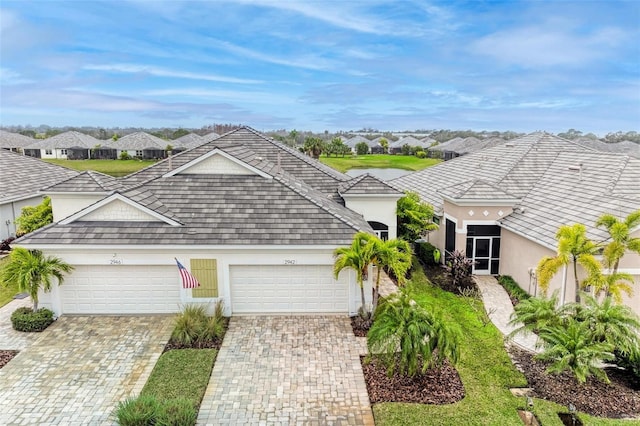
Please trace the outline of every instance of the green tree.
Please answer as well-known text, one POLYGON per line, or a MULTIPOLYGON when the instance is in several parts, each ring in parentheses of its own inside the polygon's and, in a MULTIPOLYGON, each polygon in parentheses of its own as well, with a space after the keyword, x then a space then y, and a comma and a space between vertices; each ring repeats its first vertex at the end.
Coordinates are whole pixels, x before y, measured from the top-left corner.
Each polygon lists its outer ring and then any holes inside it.
POLYGON ((640 238, 635 237, 631 237, 631 231, 640 226, 640 210, 636 210, 621 221, 616 216, 609 214, 603 214, 596 222, 596 227, 604 226, 607 230, 610 236, 610 241, 605 247, 603 253, 606 266, 612 270, 613 274, 617 273, 619 265, 621 259, 627 251, 634 252, 640 254, 640 238))
POLYGON ((343 142, 339 137, 334 137, 327 146, 326 151, 327 151, 327 155, 334 154, 337 158, 338 154, 344 156, 345 150, 346 145, 343 142))
POLYGON ((630 298, 633 294, 632 287, 634 280, 631 274, 618 272, 609 274, 603 274, 601 270, 597 269, 589 272, 589 276, 583 281, 583 286, 590 286, 593 290, 593 294, 597 296, 603 294, 607 296, 611 296, 616 303, 621 304, 622 302, 622 294, 626 293, 630 298))
POLYGON ((460 331, 446 323, 440 316, 426 310, 415 303, 404 288, 401 291, 382 303, 375 315, 375 319, 367 336, 367 345, 371 357, 378 359, 387 367, 390 376, 397 370, 401 374, 413 377, 420 372, 424 373, 431 367, 441 365, 446 358, 455 364, 458 360, 460 353, 459 349, 460 331))
POLYGON ((595 243, 590 240, 586 234, 586 227, 581 224, 570 225, 562 225, 557 231, 556 238, 558 242, 557 255, 554 257, 544 257, 539 263, 537 267, 538 282, 542 290, 546 292, 551 279, 558 271, 561 267, 565 268, 560 296, 560 304, 564 305, 566 295, 567 277, 566 268, 572 264, 575 283, 576 295, 580 289, 580 284, 577 269, 578 264, 582 265, 586 270, 591 271, 600 268, 600 263, 595 259, 594 255, 598 249, 595 243))
POLYGON ((325 148, 325 142, 321 138, 315 137, 306 137, 304 145, 304 149, 307 154, 316 159, 318 159, 325 148))
POLYGON ((400 238, 410 242, 413 242, 422 236, 424 233, 438 229, 438 225, 432 222, 434 212, 432 206, 421 201, 419 195, 415 192, 407 191, 405 196, 398 200, 396 212, 398 219, 398 227, 400 238))
POLYGON ((371 250, 374 262, 377 266, 377 271, 375 285, 375 291, 373 297, 372 312, 375 312, 378 305, 379 293, 379 287, 382 269, 388 270, 396 277, 398 284, 402 286, 406 281, 406 275, 411 268, 412 264, 412 252, 411 247, 407 241, 398 239, 383 241, 375 236, 371 236, 368 242, 371 246, 371 250))
POLYGON ((28 292, 33 302, 33 310, 36 311, 38 306, 38 293, 41 288, 45 292, 50 292, 53 282, 54 277, 57 281, 58 285, 62 285, 64 281, 64 273, 70 273, 74 268, 57 257, 51 256, 45 256, 40 250, 28 250, 24 248, 18 247, 12 250, 9 257, 9 261, 4 265, 0 271, 0 284, 6 286, 16 283, 20 292, 28 292))
POLYGON ((53 222, 53 216, 50 197, 44 197, 43 201, 38 206, 26 206, 22 208, 21 215, 16 220, 16 224, 18 225, 17 234, 19 236, 32 232, 53 222))
POLYGON ((383 150, 383 154, 387 154, 389 149, 389 142, 387 139, 383 138, 381 139, 380 139, 379 143, 383 150))
POLYGON ((367 143, 365 142, 360 142, 355 145, 356 154, 359 155, 365 155, 369 153, 369 147, 367 143))
POLYGON ((358 232, 354 237, 352 243, 349 247, 340 247, 334 250, 334 275, 336 279, 341 271, 346 268, 353 269, 356 273, 356 278, 361 291, 361 306, 359 312, 362 317, 367 318, 370 314, 366 307, 364 288, 364 281, 368 274, 368 269, 373 261, 372 245, 368 243, 370 239, 371 235, 364 232, 358 232))
POLYGON ((182 128, 179 128, 171 134, 171 139, 174 140, 186 135, 190 133, 190 131, 182 128))

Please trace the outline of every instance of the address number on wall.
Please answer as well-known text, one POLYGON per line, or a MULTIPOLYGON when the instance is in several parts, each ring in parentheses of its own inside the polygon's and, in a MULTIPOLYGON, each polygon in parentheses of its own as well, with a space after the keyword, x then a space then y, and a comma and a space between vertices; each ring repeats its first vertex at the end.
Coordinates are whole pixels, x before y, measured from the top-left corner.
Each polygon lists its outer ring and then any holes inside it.
POLYGON ((287 265, 294 265, 296 264, 296 260, 294 259, 284 259, 284 264, 287 265))

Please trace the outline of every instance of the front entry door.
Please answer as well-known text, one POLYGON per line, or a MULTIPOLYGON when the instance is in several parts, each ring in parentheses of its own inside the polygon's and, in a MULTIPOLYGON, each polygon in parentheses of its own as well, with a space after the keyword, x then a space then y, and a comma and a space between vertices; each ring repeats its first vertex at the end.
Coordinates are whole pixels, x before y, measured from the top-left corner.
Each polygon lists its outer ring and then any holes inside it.
POLYGON ((476 237, 474 239, 473 258, 472 258, 474 262, 473 267, 473 274, 486 275, 490 273, 490 267, 492 238, 476 237))

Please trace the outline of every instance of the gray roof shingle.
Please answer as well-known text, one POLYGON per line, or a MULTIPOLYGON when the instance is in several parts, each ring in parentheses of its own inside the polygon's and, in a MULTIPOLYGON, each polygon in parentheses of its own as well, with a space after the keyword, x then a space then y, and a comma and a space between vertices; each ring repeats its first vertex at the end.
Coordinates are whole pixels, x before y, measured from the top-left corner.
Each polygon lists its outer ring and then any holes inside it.
POLYGON ((117 178, 95 171, 84 171, 65 180, 49 186, 42 190, 48 193, 62 193, 85 192, 109 192, 121 189, 122 187, 117 178))
POLYGON ((367 173, 366 173, 351 179, 351 180, 340 185, 339 190, 340 194, 377 195, 397 195, 401 196, 403 193, 385 182, 367 173))
POLYGON ((122 137, 110 144, 111 147, 123 150, 133 150, 156 149, 164 150, 171 142, 157 137, 144 132, 135 132, 122 137))
POLYGON ((75 131, 69 131, 41 140, 35 140, 31 145, 24 147, 28 149, 65 149, 78 147, 79 148, 93 148, 98 145, 104 146, 108 145, 103 141, 99 140, 91 136, 75 131))
POLYGON ((16 133, 14 133, 3 130, 0 129, 0 148, 10 149, 23 148, 34 143, 35 139, 16 133))

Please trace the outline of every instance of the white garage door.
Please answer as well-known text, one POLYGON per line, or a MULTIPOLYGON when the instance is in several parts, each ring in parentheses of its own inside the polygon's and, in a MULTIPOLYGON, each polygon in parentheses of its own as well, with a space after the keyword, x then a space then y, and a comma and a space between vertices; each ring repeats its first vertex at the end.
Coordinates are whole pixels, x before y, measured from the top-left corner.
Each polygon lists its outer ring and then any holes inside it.
POLYGON ((341 274, 340 281, 333 280, 332 266, 322 265, 236 265, 230 267, 231 296, 232 314, 253 313, 346 313, 348 309, 348 296, 349 290, 347 274, 341 274))
POLYGON ((170 313, 179 311, 180 297, 180 281, 177 268, 173 266, 130 266, 118 265, 116 266, 77 266, 60 287, 62 309, 62 313, 93 314, 127 314, 150 313, 170 313))

